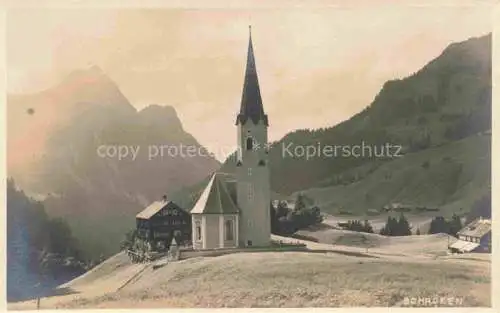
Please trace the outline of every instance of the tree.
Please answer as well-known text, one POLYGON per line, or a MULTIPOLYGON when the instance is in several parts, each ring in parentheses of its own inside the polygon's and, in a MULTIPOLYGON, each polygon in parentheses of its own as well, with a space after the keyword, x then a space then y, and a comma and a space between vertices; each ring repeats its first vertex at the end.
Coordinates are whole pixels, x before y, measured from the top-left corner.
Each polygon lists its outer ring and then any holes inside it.
POLYGON ((321 223, 323 219, 319 206, 308 206, 307 204, 315 203, 311 199, 303 195, 299 195, 297 200, 295 209, 293 211, 287 207, 286 202, 279 202, 276 208, 273 207, 272 203, 270 204, 271 232, 275 234, 287 235, 292 234, 301 229, 321 223))
POLYGON ((399 220, 393 217, 389 216, 385 225, 380 231, 381 236, 382 235, 389 236, 404 236, 411 235, 411 228, 408 221, 405 216, 401 213, 399 219, 399 220))
POLYGON ((363 231, 368 233, 372 233, 374 232, 373 229, 372 225, 370 224, 368 220, 365 220, 364 223, 363 227, 363 231))
POLYGON ((429 234, 444 233, 449 233, 449 225, 445 219, 441 216, 437 216, 431 221, 429 230, 429 234))
POLYGON ((60 218, 52 219, 47 216, 43 203, 27 197, 23 191, 17 189, 13 180, 9 179, 7 183, 7 264, 8 277, 7 290, 7 298, 13 300, 28 296, 37 296, 43 291, 51 288, 62 283, 61 279, 65 281, 83 273, 86 265, 83 261, 77 240, 73 237, 71 230, 66 221, 60 218))
POLYGON ((401 213, 397 224, 397 230, 395 235, 398 236, 406 236, 411 235, 411 228, 408 221, 405 216, 401 213))
POLYGON ((324 217, 321 213, 320 208, 317 206, 313 206, 311 209, 311 213, 313 217, 313 220, 314 224, 319 224, 323 222, 324 218, 324 217))
POLYGON ((136 229, 133 229, 131 230, 125 234, 125 238, 122 241, 120 245, 120 248, 123 252, 123 250, 127 250, 132 248, 136 238, 137 234, 137 233, 136 229))
POLYGON ((306 200, 304 195, 302 194, 298 194, 296 199, 295 204, 294 210, 296 211, 300 211, 306 208, 306 200))
POLYGON ((457 234, 463 227, 461 220, 459 216, 455 214, 454 213, 451 220, 449 223, 449 234, 453 236, 456 236, 457 234))
POLYGON ((366 219, 363 224, 360 220, 350 220, 347 222, 346 229, 353 231, 369 233, 373 233, 373 229, 370 223, 366 219))
POLYGON ((389 216, 385 225, 380 231, 381 236, 382 235, 389 236, 395 236, 397 231, 397 226, 398 222, 397 222, 396 218, 389 216))
POLYGON ((271 201, 270 206, 270 210, 271 228, 271 233, 274 234, 278 234, 279 232, 279 219, 278 219, 276 210, 271 201))
POLYGON ((72 245, 73 238, 71 234, 71 231, 67 222, 60 218, 57 218, 50 221, 48 227, 47 226, 49 236, 48 240, 49 249, 52 253, 56 253, 60 255, 65 255, 69 253, 70 248, 72 245))
POLYGON ((276 218, 279 219, 279 218, 287 216, 289 209, 286 201, 279 201, 277 206, 276 209, 276 218))

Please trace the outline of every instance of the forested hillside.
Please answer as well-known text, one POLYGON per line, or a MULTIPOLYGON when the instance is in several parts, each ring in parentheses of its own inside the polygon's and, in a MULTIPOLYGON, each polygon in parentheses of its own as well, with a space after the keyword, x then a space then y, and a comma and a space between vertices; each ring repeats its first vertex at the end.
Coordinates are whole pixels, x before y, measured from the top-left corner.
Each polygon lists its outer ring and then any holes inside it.
MULTIPOLYGON (((328 128, 299 130, 289 133, 273 145, 270 151, 271 187, 277 194, 288 195, 302 191, 315 199, 322 210, 333 213, 346 212, 365 212, 369 210, 379 210, 384 206, 397 201, 415 206, 437 206, 451 212, 463 207, 466 211, 478 199, 489 193, 490 186, 492 85, 491 80, 491 35, 452 44, 445 49, 442 54, 415 73, 405 79, 388 81, 367 108, 340 124, 328 128), (341 155, 336 157, 290 157, 283 149, 289 146, 353 146, 362 144, 380 147, 388 143, 394 146, 400 146, 402 157, 346 157, 341 155)), ((197 184, 177 195, 189 207, 199 192, 197 184)), ((234 172, 234 159, 230 156, 220 170, 227 172, 234 172)), ((277 117, 269 116, 271 126, 273 118, 277 117)))
POLYGON ((8 300, 17 300, 48 292, 57 285, 83 273, 87 269, 93 266, 99 260, 83 260, 78 242, 74 237, 68 225, 65 221, 59 218, 48 218, 42 203, 28 198, 22 191, 17 189, 13 180, 8 180, 7 189, 7 294, 8 300))

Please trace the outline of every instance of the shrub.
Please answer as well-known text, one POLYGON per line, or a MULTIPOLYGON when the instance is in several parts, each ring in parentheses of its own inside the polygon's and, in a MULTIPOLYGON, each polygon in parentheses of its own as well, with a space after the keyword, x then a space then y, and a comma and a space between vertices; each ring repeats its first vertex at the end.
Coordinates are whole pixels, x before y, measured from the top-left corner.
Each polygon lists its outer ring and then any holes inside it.
POLYGON ((274 208, 271 202, 270 208, 271 212, 271 233, 276 234, 287 235, 295 233, 297 230, 321 223, 324 220, 319 207, 314 205, 314 201, 311 199, 303 195, 298 195, 294 210, 287 207, 286 202, 280 202, 276 208, 274 208))
POLYGON ((463 226, 461 220, 459 216, 453 213, 451 220, 446 220, 444 217, 440 216, 435 217, 431 222, 429 232, 429 234, 444 233, 454 236, 458 235, 457 234, 463 226))
POLYGON ((371 225, 368 220, 365 220, 363 224, 360 220, 349 220, 347 223, 343 224, 343 227, 348 230, 361 232, 372 233, 373 233, 373 229, 371 225))
POLYGON ((405 216, 401 213, 399 220, 393 217, 389 216, 387 221, 384 227, 380 230, 380 234, 382 235, 389 236, 404 236, 411 235, 411 228, 405 216))

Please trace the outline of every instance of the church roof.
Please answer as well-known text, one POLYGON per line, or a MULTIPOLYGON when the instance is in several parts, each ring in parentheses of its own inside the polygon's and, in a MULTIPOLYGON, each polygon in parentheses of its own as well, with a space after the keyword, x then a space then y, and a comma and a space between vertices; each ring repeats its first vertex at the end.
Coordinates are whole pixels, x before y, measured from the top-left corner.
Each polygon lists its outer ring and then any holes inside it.
POLYGON ((226 186, 226 181, 227 177, 223 177, 223 174, 215 173, 212 177, 196 203, 191 211, 191 214, 237 214, 239 211, 232 196, 228 188, 231 183, 230 181, 226 186))
POLYGON ((267 115, 264 113, 261 95, 259 86, 252 41, 251 32, 250 34, 246 67, 244 83, 241 102, 240 111, 237 117, 236 124, 240 123, 245 124, 248 119, 252 120, 255 125, 261 120, 264 120, 265 125, 268 125, 267 115))

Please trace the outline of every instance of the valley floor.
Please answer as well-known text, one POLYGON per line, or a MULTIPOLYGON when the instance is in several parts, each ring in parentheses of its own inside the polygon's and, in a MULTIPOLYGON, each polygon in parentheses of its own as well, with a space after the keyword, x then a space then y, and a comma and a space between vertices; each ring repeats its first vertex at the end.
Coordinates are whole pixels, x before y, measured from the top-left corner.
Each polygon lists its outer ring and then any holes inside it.
MULTIPOLYGON (((405 297, 451 297, 459 300, 462 306, 490 306, 490 255, 481 254, 447 255, 436 250, 436 246, 445 247, 446 234, 390 238, 400 242, 393 246, 387 244, 369 248, 326 244, 303 241, 311 251, 305 252, 264 252, 231 254, 215 257, 199 257, 176 262, 155 269, 153 265, 131 264, 123 253, 119 253, 88 273, 62 287, 72 291, 65 295, 41 299, 41 308, 151 308, 174 307, 285 307, 406 306, 405 297)), ((8 309, 36 309, 35 300, 8 304, 8 309)), ((291 241, 302 241, 296 239, 274 236, 274 240, 291 241)))

